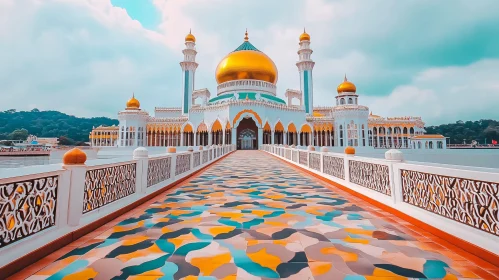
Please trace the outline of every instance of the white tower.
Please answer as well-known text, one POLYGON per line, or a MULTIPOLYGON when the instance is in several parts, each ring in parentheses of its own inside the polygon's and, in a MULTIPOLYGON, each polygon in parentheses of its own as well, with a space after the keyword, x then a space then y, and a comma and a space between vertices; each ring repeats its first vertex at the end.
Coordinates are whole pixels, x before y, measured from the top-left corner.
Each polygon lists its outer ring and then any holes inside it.
POLYGON ((147 119, 150 115, 148 113, 140 109, 140 103, 133 95, 131 99, 127 102, 125 110, 118 113, 119 126, 118 143, 117 145, 121 147, 138 147, 147 145, 147 134, 146 129, 147 119))
POLYGON ((184 56, 184 60, 180 63, 183 73, 183 88, 182 111, 182 115, 188 115, 190 110, 192 106, 192 95, 194 88, 195 72, 199 64, 195 62, 197 52, 195 48, 195 44, 196 40, 194 36, 190 31, 189 34, 185 38, 185 43, 186 47, 183 51, 184 56))
POLYGON ((300 88, 302 93, 302 97, 301 108, 304 109, 307 114, 313 114, 313 86, 312 73, 315 63, 313 60, 311 60, 312 49, 310 49, 310 35, 305 32, 305 29, 302 35, 301 33, 299 40, 300 40, 299 46, 300 45, 298 52, 299 56, 299 60, 296 64, 298 68, 300 75, 300 88))

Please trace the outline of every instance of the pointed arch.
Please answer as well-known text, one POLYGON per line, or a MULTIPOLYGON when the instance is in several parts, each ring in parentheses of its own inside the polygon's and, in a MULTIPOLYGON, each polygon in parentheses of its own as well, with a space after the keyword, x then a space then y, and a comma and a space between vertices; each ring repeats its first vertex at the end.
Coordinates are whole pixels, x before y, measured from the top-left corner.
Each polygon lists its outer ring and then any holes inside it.
POLYGON ((233 120, 233 124, 235 128, 236 127, 238 126, 236 125, 244 115, 248 115, 249 114, 253 115, 254 119, 257 124, 261 128, 263 124, 262 125, 262 120, 258 113, 250 109, 245 109, 236 114, 236 115, 233 120))
POLYGON ((227 120, 225 128, 227 131, 227 129, 231 129, 231 126, 230 121, 227 120))
POLYGON ((212 132, 216 131, 220 131, 223 130, 222 124, 221 123, 219 119, 216 119, 212 125, 211 126, 211 130, 212 132))
POLYGON ((264 126, 263 129, 265 131, 271 132, 270 131, 272 130, 270 125, 269 125, 268 121, 267 121, 264 126))
POLYGON ((282 132, 284 131, 284 127, 281 122, 280 120, 275 124, 274 129, 274 131, 278 132, 282 132))
POLYGON ((300 132, 304 133, 305 132, 311 133, 312 131, 312 129, 309 124, 303 124, 300 130, 300 132))
POLYGON ((297 132, 296 127, 291 121, 288 125, 287 130, 289 132, 297 133, 295 132, 297 132))
POLYGON ((207 125, 203 122, 199 124, 197 128, 197 132, 207 132, 208 130, 207 125))
POLYGON ((187 133, 189 132, 193 132, 193 128, 191 124, 192 123, 188 123, 184 124, 184 125, 182 129, 182 131, 187 133))

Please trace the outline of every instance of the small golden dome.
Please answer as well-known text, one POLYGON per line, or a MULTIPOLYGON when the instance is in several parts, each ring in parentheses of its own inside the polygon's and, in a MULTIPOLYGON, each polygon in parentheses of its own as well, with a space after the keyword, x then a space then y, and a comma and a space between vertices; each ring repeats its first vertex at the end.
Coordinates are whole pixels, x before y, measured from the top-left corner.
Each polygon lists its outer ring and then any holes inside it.
POLYGON ((134 94, 133 94, 131 99, 128 100, 126 104, 126 109, 139 109, 140 107, 140 103, 134 96, 134 94))
POLYGON ((350 155, 354 155, 355 153, 356 152, 354 147, 348 146, 347 146, 344 151, 344 153, 350 155))
POLYGON ((68 165, 84 164, 86 161, 87 157, 85 153, 81 150, 77 148, 73 148, 65 153, 62 158, 63 164, 68 165))
POLYGON ((310 41, 310 36, 307 32, 306 34, 305 28, 302 34, 301 34, 299 38, 300 42, 303 41, 310 41))
POLYGON ((189 33, 190 34, 187 34, 185 38, 185 42, 191 42, 195 43, 196 42, 196 38, 195 37, 191 32, 191 29, 189 33))
POLYGON ((316 117, 324 117, 325 115, 321 113, 320 113, 317 111, 313 111, 313 116, 316 117))
POLYGON ((275 64, 268 56, 254 47, 249 41, 247 31, 243 43, 234 51, 228 54, 218 65, 216 71, 216 79, 219 84, 230 81, 248 79, 264 81, 275 84, 278 78, 278 72, 275 64))
POLYGON ((348 81, 346 76, 345 74, 344 82, 341 83, 337 88, 337 92, 340 93, 348 92, 352 93, 356 93, 356 86, 352 83, 348 81))

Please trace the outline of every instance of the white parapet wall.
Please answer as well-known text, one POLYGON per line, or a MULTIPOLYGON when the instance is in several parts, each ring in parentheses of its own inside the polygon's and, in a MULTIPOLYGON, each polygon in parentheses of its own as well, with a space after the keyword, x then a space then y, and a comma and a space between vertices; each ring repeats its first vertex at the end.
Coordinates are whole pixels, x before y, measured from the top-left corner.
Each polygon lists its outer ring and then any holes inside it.
POLYGON ((462 166, 457 167, 453 166, 430 164, 419 162, 404 162, 402 151, 390 150, 386 152, 385 159, 360 157, 353 154, 337 153, 331 153, 324 149, 320 152, 302 147, 297 148, 274 145, 262 145, 260 149, 276 156, 294 165, 301 167, 360 194, 368 197, 422 222, 499 256, 499 172, 493 169, 470 167, 469 170, 462 166))
POLYGON ((88 225, 176 182, 186 177, 236 149, 235 145, 215 145, 208 147, 200 147, 190 148, 186 151, 149 155, 147 148, 136 148, 132 156, 109 159, 89 160, 82 164, 55 164, 25 168, 0 169, 0 208, 2 212, 0 219, 0 268, 68 234, 88 225))

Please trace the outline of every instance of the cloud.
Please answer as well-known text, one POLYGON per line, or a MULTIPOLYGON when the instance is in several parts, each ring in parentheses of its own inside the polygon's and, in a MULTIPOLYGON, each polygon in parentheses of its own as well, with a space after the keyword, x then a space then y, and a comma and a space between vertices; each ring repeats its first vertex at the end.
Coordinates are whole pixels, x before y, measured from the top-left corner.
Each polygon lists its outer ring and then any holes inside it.
MULTIPOLYGON (((199 66, 196 73, 196 88, 207 88, 216 95, 215 69, 219 61, 241 43, 245 28, 249 29, 250 41, 274 60, 279 70, 278 95, 283 96, 286 88, 299 88, 299 79, 296 65, 299 36, 304 26, 312 37, 313 58, 316 62, 314 73, 314 92, 316 105, 334 105, 335 89, 345 73, 356 84, 363 99, 373 104, 375 110, 394 107, 386 116, 393 116, 407 112, 389 104, 403 101, 410 96, 426 96, 427 100, 448 94, 454 96, 446 103, 462 100, 466 95, 463 85, 452 87, 453 80, 449 78, 447 87, 438 87, 433 81, 448 74, 449 69, 475 66, 478 73, 483 68, 497 73, 497 69, 476 62, 499 59, 499 37, 490 35, 499 33, 498 1, 434 0, 407 1, 387 0, 374 2, 359 0, 294 0, 284 1, 178 0, 150 0, 160 15, 160 23, 154 28, 147 21, 146 28, 138 21, 132 19, 126 9, 113 6, 110 0, 1 0, 0 5, 0 92, 3 98, 0 109, 29 109, 34 106, 43 109, 55 109, 82 116, 116 116, 116 112, 122 109, 131 92, 135 92, 144 108, 150 111, 156 106, 181 106, 181 71, 179 63, 182 59, 183 39, 191 27, 196 37, 199 66)), ((435 122, 447 120, 455 116, 449 110, 462 107, 457 105, 435 108, 421 105, 422 110, 413 112, 435 122)), ((467 108, 470 118, 494 116, 493 113, 475 108, 467 108)))
POLYGON ((499 74, 499 59, 486 59, 466 66, 431 68, 416 74, 410 84, 398 86, 388 97, 361 97, 360 101, 368 106, 377 114, 384 116, 422 116, 428 126, 442 123, 452 123, 458 120, 476 120, 482 118, 499 119, 499 111, 496 107, 499 103, 499 82, 497 78, 499 74))

